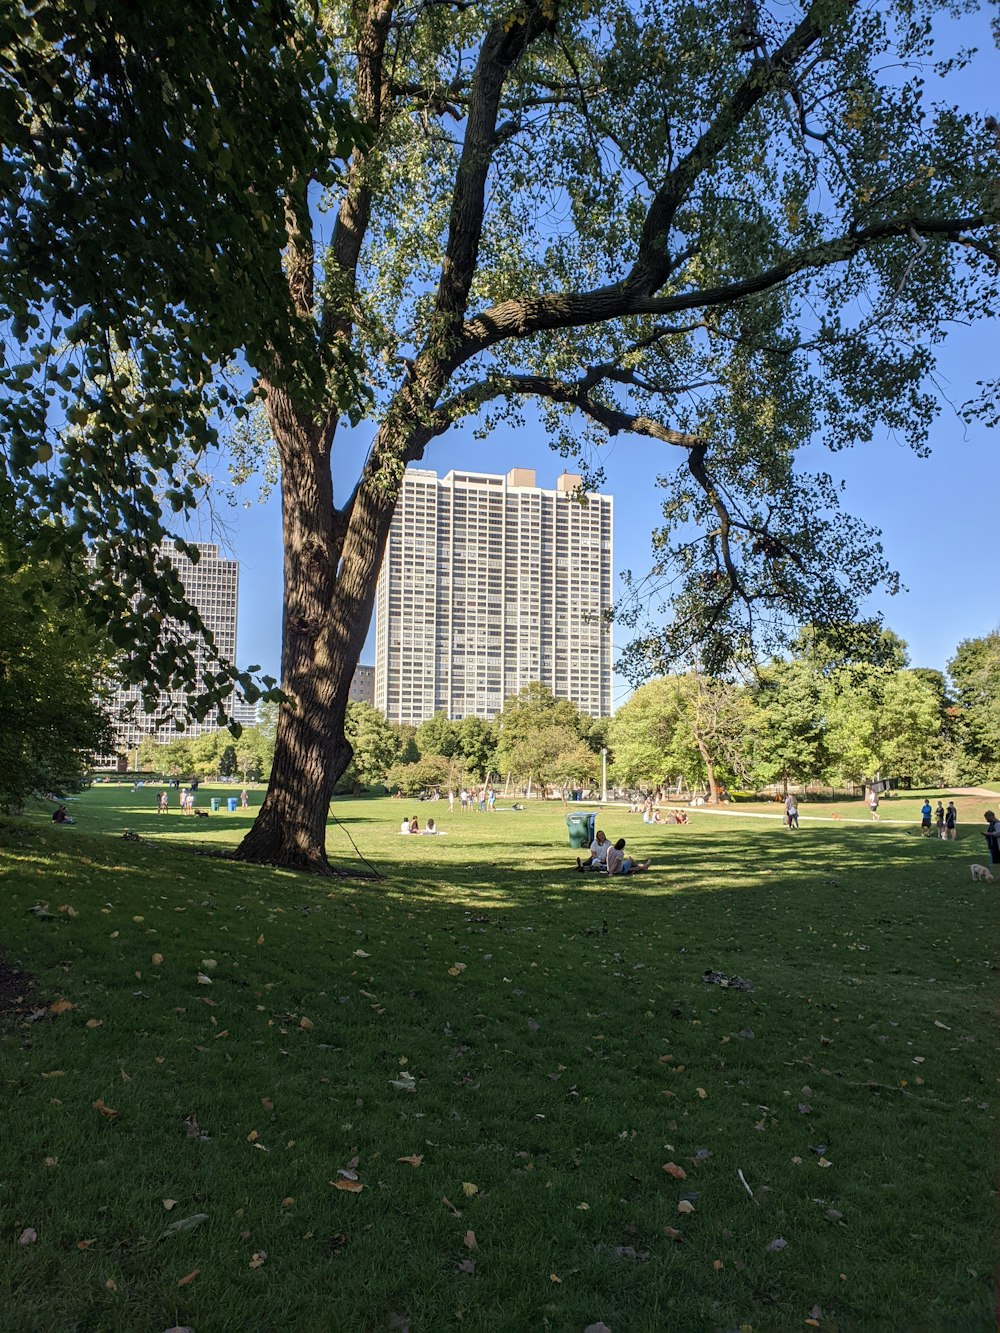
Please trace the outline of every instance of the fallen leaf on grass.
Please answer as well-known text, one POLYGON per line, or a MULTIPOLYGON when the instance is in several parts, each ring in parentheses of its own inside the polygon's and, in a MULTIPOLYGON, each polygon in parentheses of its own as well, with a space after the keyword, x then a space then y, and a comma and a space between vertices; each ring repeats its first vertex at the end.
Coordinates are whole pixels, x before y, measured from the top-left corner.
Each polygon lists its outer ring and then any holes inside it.
POLYGON ((44 1159, 44 1165, 49 1168, 53 1168, 58 1165, 58 1157, 54 1156, 49 1156, 44 1159))
POLYGON ((477 1248, 475 1232, 471 1230, 467 1230, 463 1239, 463 1243, 468 1249, 472 1250, 477 1248))
POLYGON ((369 953, 361 949, 357 949, 359 950, 354 951, 353 956, 363 959, 366 959, 370 957, 369 953))
POLYGON ((26 1246, 37 1241, 37 1233, 35 1229, 30 1227, 24 1229, 20 1235, 18 1243, 22 1246, 26 1246))
POLYGON ((356 1193, 361 1191, 364 1187, 360 1181, 340 1179, 336 1181, 331 1182, 336 1189, 343 1191, 356 1193))
POLYGON ((398 1090, 410 1093, 414 1093, 416 1089, 415 1079, 411 1074, 406 1071, 402 1071, 399 1079, 393 1079, 389 1080, 390 1085, 398 1090))
POLYGON ((255 1252, 249 1262, 249 1267, 253 1269, 259 1268, 266 1261, 267 1255, 266 1251, 262 1250, 258 1252, 255 1252))
POLYGON ((92 1245, 96 1243, 96 1238, 91 1238, 77 1242, 77 1248, 81 1250, 88 1250, 92 1245))
POLYGON ((476 1267, 475 1261, 467 1259, 458 1262, 456 1266, 458 1271, 471 1275, 475 1275, 476 1267))
POLYGON ((212 985, 212 979, 204 974, 205 973, 199 971, 196 975, 197 984, 204 985, 212 985))
POLYGON ((669 1162, 663 1165, 662 1170, 670 1175, 674 1178, 680 1180, 684 1180, 687 1178, 686 1173, 683 1168, 672 1162, 669 1162))
POLYGON ((106 1289, 112 1292, 117 1292, 117 1285, 112 1278, 106 1279, 105 1285, 106 1289))
POLYGON ((466 1197, 471 1197, 475 1195, 479 1192, 479 1187, 475 1184, 471 1182, 462 1182, 462 1188, 463 1192, 466 1197))
POLYGON ((313 1030, 314 1026, 313 1022, 307 1017, 303 1016, 300 1020, 299 1025, 300 1029, 308 1031, 313 1030))
POLYGON ((171 1211, 176 1206, 177 1200, 166 1198, 161 1201, 163 1206, 166 1211, 171 1211))
POLYGON ((549 1278, 550 1282, 557 1284, 561 1284, 561 1279, 554 1273, 550 1273, 549 1278))
POLYGON ((766 1248, 768 1252, 775 1252, 780 1251, 787 1247, 788 1242, 783 1238, 778 1237, 769 1242, 766 1248))
POLYGON ((74 1009, 74 1004, 63 997, 49 1005, 49 1013, 58 1014, 74 1009))
POLYGON ((160 953, 154 953, 151 957, 152 964, 158 966, 164 962, 164 956, 160 953))
POLYGON ((293 1205, 295 1200, 293 1196, 287 1196, 281 1200, 281 1207, 287 1207, 293 1205))
POLYGON ((694 1206, 689 1200, 681 1200, 677 1205, 677 1211, 682 1214, 690 1214, 695 1211, 694 1206))
POLYGON ((722 1271, 724 1268, 724 1264, 722 1260, 717 1259, 713 1261, 713 1269, 716 1271, 722 1271))
POLYGON ((466 964, 462 963, 457 963, 448 968, 448 974, 452 976, 457 976, 466 970, 466 964))
POLYGON ((177 1285, 180 1287, 188 1285, 198 1276, 201 1270, 200 1269, 196 1269, 177 1280, 177 1285))
POLYGON ((264 934, 260 934, 257 939, 257 944, 260 945, 264 944, 265 940, 264 934))
POLYGON ((667 1225, 664 1229, 664 1234, 668 1236, 671 1239, 677 1241, 683 1241, 683 1236, 681 1232, 674 1228, 667 1225))
POLYGON ((934 1026, 944 1030, 949 1031, 952 1029, 939 1020, 934 1020, 934 1026))
POLYGON ((92 1018, 87 1021, 85 1026, 89 1029, 96 1029, 103 1025, 103 1020, 99 1020, 95 1018, 92 1018))
POLYGON ((817 1165, 822 1168, 827 1168, 832 1166, 832 1162, 823 1156, 820 1156, 817 1165))
POLYGON ((119 1112, 109 1107, 105 1104, 104 1100, 99 1098, 92 1103, 92 1107, 97 1110, 108 1119, 112 1119, 118 1116, 119 1112))
POLYGON ((696 1090, 697 1094, 700 1099, 706 1099, 708 1094, 704 1088, 698 1087, 696 1090))
POLYGON ((43 1072, 40 1076, 44 1079, 65 1077, 65 1071, 61 1070, 53 1070, 55 1071, 43 1072))
POLYGON ((447 1197, 442 1197, 441 1203, 456 1217, 461 1217, 462 1215, 460 1211, 453 1204, 447 1197))
POLYGON ((410 1155, 397 1157, 397 1162, 408 1164, 414 1169, 419 1167, 423 1161, 423 1155, 410 1155))

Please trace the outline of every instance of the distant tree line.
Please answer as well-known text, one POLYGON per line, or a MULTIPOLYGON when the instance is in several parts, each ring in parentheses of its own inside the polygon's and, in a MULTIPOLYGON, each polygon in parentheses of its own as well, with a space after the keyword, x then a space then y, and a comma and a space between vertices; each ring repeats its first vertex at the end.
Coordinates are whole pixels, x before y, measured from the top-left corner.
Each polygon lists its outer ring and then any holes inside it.
POLYGON ((745 683, 709 677, 695 671, 661 678, 642 686, 612 719, 608 731, 614 781, 621 786, 651 789, 683 779, 687 787, 703 786, 713 800, 722 786, 759 790, 772 786, 860 786, 875 779, 908 777, 916 784, 977 784, 1000 780, 1000 631, 961 643, 944 673, 907 666, 906 645, 889 631, 883 633, 878 665, 850 659, 832 649, 823 639, 804 630, 788 656, 770 661, 745 683))

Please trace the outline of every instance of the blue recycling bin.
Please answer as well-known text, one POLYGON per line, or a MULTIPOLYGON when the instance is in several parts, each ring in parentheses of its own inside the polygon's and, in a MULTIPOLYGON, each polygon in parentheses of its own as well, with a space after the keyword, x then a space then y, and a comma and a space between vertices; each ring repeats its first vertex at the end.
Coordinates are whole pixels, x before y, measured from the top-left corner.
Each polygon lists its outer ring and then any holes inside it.
POLYGON ((232 813, 236 812, 238 805, 238 797, 226 797, 228 811, 232 813))
POLYGON ((593 840, 596 820, 596 814, 573 813, 565 816, 569 834, 569 844, 571 848, 578 849, 589 848, 593 840))

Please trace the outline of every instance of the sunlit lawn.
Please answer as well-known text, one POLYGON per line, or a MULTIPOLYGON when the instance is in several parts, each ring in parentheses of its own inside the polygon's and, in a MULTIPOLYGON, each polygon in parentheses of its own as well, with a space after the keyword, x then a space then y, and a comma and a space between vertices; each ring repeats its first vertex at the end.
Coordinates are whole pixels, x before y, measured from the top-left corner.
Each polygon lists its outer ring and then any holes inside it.
MULTIPOLYGON (((8 1020, 0 1036, 5 1105, 0 1223, 4 1329, 435 1329, 700 1330, 820 1328, 988 1329, 995 1248, 996 887, 971 882, 984 802, 961 803, 958 843, 922 839, 912 831, 922 793, 899 801, 874 825, 861 804, 803 809, 803 829, 788 834, 772 807, 756 818, 698 813, 687 827, 644 827, 639 817, 608 810, 600 822, 655 862, 650 874, 614 882, 577 874, 560 806, 448 816, 446 802, 336 801, 329 845, 336 861, 358 866, 354 843, 386 881, 317 881, 190 854, 235 841, 254 811, 196 819, 155 815, 155 789, 97 788, 70 806, 79 823, 59 830, 40 813, 2 827, 1 957, 34 975, 33 1017, 8 1020), (435 815, 446 837, 400 838, 401 814, 435 815), (751 982, 750 992, 704 982, 705 969, 751 982)), ((201 789, 200 804, 240 789, 201 789)))

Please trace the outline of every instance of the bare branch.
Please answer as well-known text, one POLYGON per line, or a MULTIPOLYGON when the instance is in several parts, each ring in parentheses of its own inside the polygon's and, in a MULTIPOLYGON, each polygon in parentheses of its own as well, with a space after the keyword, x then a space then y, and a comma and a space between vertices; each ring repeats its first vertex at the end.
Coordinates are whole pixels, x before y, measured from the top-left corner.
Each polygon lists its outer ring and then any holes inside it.
POLYGON ((674 446, 690 449, 705 446, 703 437, 669 428, 647 416, 615 409, 592 396, 591 390, 602 380, 618 377, 614 373, 616 367, 593 367, 584 377, 570 385, 546 376, 516 375, 494 376, 468 388, 441 405, 436 415, 440 418, 440 430, 446 429, 458 416, 499 397, 512 395, 535 396, 576 408, 605 428, 611 436, 624 431, 649 437, 674 446))

